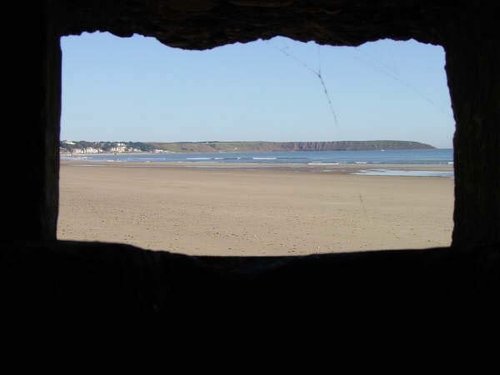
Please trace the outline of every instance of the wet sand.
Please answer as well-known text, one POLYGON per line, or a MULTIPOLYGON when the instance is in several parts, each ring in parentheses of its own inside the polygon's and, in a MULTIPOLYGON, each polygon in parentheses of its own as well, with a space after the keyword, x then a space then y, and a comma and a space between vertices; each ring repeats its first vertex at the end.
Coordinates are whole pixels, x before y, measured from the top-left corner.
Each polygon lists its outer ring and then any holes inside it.
MULTIPOLYGON (((451 239, 453 200, 453 179, 440 177, 365 176, 349 174, 367 166, 341 166, 321 167, 233 165, 189 164, 93 164, 62 162, 61 169, 58 238, 63 239, 128 243, 149 249, 201 255, 287 255, 381 249, 420 248, 449 245, 451 239)), ((450 170, 451 167, 389 166, 389 168, 412 170, 450 170)))

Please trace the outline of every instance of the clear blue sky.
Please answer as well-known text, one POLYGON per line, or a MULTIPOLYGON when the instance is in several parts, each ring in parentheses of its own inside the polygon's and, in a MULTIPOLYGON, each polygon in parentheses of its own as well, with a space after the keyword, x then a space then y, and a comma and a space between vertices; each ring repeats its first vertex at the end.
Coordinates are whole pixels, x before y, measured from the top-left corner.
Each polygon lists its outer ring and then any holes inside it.
POLYGON ((125 38, 96 33, 63 38, 63 102, 61 140, 159 141, 163 142, 225 140, 304 141, 366 140, 387 139, 421 141, 442 148, 451 148, 454 125, 444 67, 444 53, 443 48, 414 42, 377 41, 356 48, 319 46, 314 43, 300 43, 284 38, 225 46, 205 51, 188 51, 167 47, 153 39, 140 36, 125 38), (320 81, 312 71, 320 71, 330 96, 337 121, 335 121, 320 81))

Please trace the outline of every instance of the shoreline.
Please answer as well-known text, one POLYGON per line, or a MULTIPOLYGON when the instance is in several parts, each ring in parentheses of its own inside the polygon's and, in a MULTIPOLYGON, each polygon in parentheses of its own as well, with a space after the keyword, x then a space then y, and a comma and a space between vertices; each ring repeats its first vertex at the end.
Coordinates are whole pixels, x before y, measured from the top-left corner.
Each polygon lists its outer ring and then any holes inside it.
POLYGON ((335 173, 352 174, 364 170, 384 169, 391 170, 414 171, 449 172, 453 172, 453 164, 393 164, 371 163, 362 164, 348 163, 343 164, 339 163, 316 163, 312 164, 296 163, 240 163, 236 162, 228 163, 201 161, 188 161, 134 162, 110 161, 68 160, 65 159, 60 161, 60 165, 77 166, 115 167, 134 168, 156 168, 179 169, 232 170, 249 170, 300 171, 322 173, 326 171, 335 173))

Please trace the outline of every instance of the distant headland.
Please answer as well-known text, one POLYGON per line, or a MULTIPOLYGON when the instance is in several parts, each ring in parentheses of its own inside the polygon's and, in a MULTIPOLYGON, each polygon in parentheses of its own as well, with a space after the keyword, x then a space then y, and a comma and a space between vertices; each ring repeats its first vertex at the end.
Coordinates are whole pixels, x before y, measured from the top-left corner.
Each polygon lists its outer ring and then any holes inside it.
POLYGON ((71 141, 65 140, 60 143, 61 153, 70 154, 97 153, 153 152, 174 152, 181 153, 198 152, 202 153, 211 152, 263 152, 286 151, 355 151, 378 150, 390 150, 435 149, 433 146, 419 142, 390 140, 362 141, 338 141, 316 142, 282 142, 248 141, 222 142, 215 141, 195 142, 103 142, 71 141))

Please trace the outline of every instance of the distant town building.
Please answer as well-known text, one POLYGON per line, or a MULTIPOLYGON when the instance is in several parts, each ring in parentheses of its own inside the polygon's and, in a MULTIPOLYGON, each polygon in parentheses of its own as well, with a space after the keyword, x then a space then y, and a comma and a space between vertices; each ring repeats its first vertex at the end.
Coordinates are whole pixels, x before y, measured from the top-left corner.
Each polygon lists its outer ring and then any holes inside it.
POLYGON ((127 151, 127 147, 122 143, 117 143, 117 145, 116 146, 111 148, 110 151, 113 152, 118 153, 122 153, 127 151))
POLYGON ((77 154, 93 154, 98 153, 103 151, 101 150, 96 148, 90 147, 86 147, 86 148, 79 149, 81 148, 76 148, 72 150, 72 153, 77 154))

